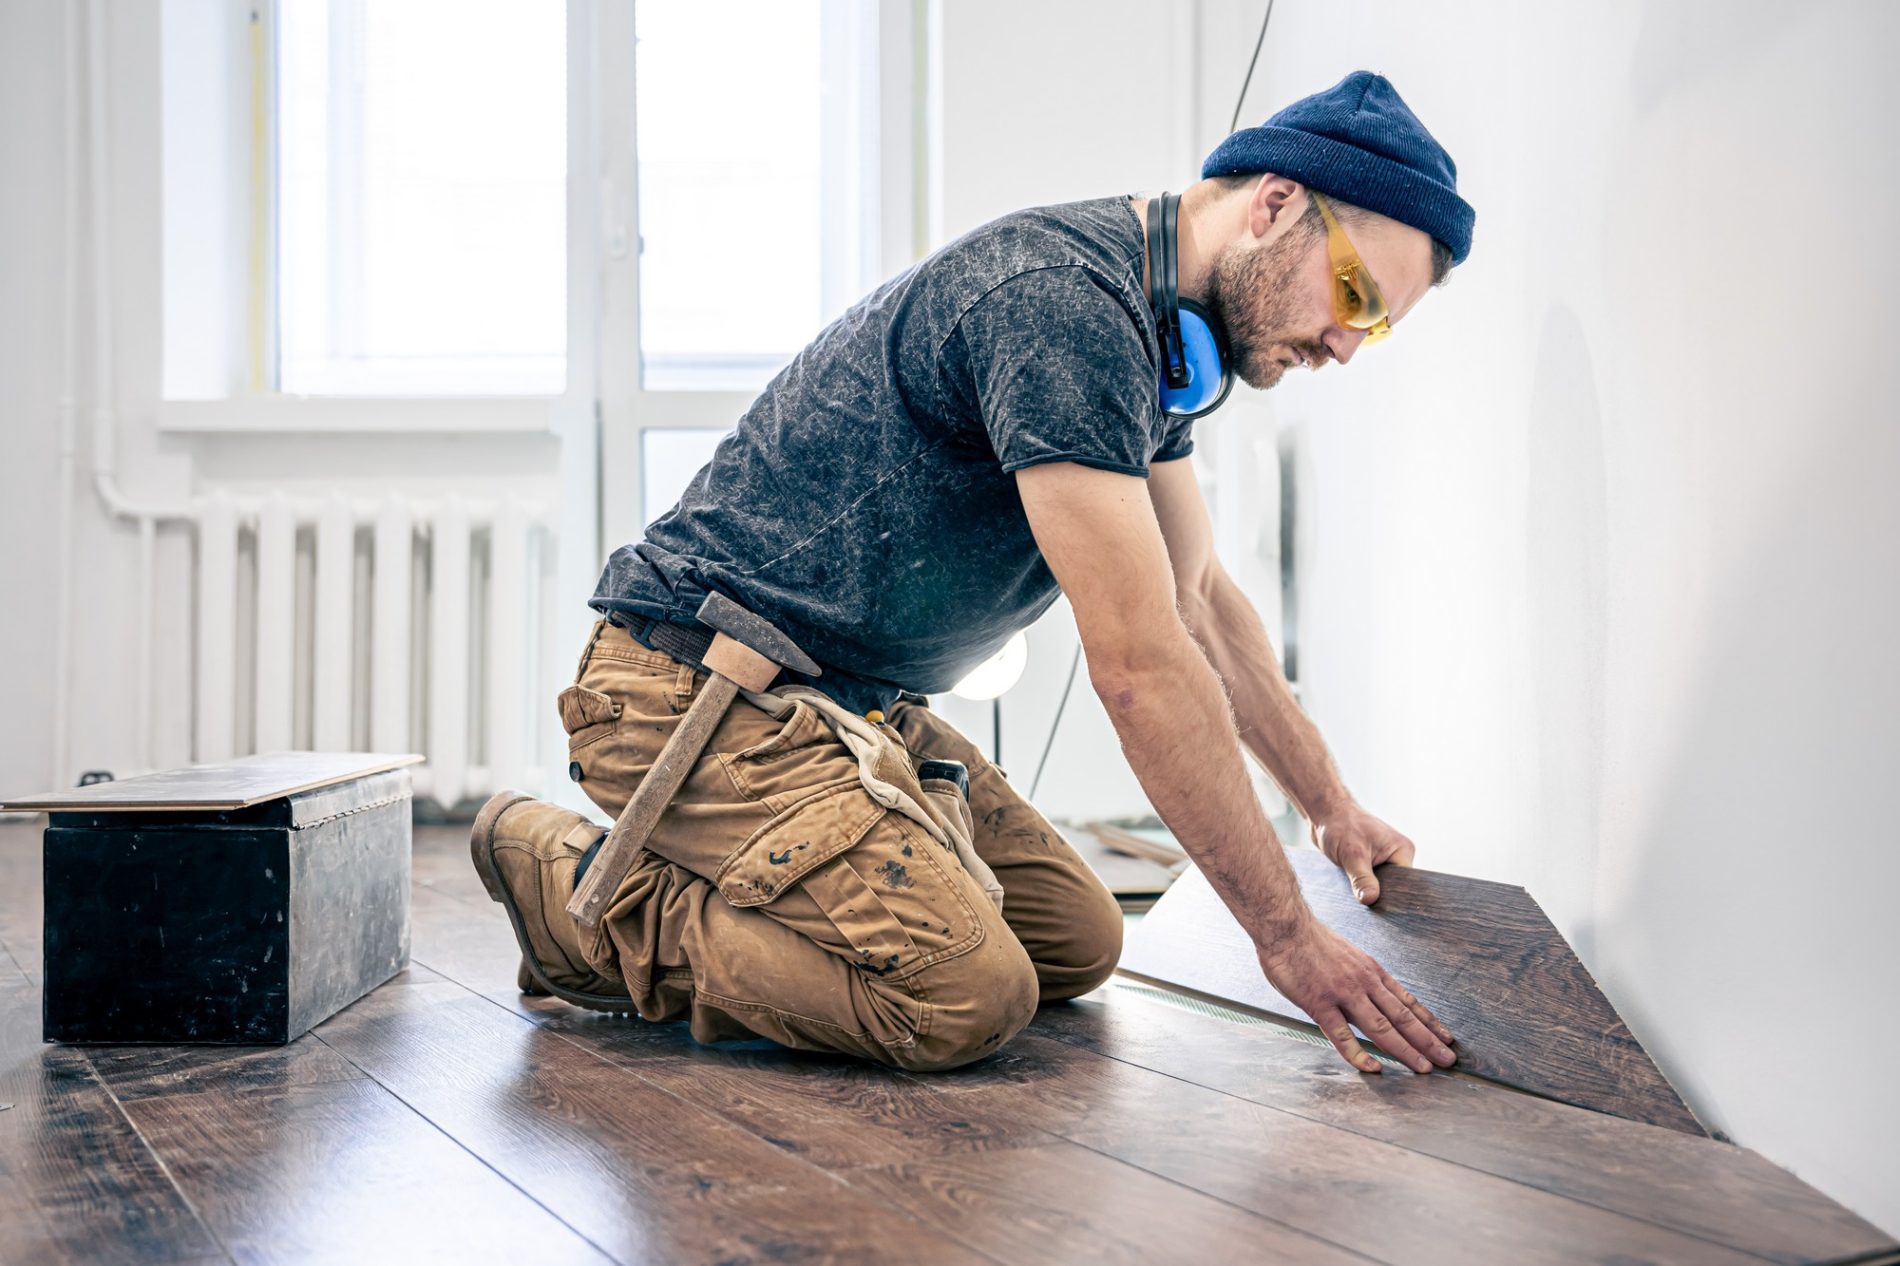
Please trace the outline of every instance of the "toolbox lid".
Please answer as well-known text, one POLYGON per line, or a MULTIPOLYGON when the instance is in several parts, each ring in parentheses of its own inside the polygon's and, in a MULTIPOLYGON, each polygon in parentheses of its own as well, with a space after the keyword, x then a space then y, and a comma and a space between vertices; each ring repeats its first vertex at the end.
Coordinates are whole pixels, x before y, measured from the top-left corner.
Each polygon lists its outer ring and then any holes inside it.
POLYGON ((221 762, 164 771, 55 792, 0 799, 0 810, 74 812, 233 810, 421 763, 423 755, 349 752, 271 752, 221 762))

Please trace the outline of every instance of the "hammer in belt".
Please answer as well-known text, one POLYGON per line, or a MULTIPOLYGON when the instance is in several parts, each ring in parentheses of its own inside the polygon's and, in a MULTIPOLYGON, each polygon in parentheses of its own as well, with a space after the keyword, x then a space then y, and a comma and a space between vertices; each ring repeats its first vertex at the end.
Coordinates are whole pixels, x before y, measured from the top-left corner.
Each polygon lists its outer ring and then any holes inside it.
POLYGON ((820 674, 819 666, 777 628, 715 591, 707 596, 696 614, 700 622, 714 630, 713 640, 701 660, 710 677, 624 808, 565 909, 583 925, 594 928, 621 885, 664 811, 695 764, 740 688, 763 692, 785 667, 814 678, 820 674))

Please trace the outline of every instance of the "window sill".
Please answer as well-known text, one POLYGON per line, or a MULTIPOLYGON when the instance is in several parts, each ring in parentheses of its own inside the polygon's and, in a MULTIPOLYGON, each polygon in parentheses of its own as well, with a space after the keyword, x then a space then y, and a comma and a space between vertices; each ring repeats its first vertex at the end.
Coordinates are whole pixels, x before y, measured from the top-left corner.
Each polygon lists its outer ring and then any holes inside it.
POLYGON ((213 400, 163 401, 158 404, 156 424, 160 433, 183 434, 251 433, 284 434, 382 433, 387 434, 490 434, 513 433, 544 434, 554 431, 562 396, 478 397, 455 398, 317 397, 266 395, 213 400))

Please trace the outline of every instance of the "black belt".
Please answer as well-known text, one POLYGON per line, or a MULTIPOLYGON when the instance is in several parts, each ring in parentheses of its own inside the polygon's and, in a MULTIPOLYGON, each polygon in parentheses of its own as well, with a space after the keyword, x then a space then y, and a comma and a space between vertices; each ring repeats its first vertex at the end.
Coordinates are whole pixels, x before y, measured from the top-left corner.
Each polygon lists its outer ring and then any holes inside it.
MULTIPOLYGON (((624 629, 637 641, 651 649, 664 653, 699 671, 706 671, 703 658, 712 641, 714 631, 701 623, 684 624, 655 619, 629 612, 615 612, 608 621, 624 629)), ((895 697, 928 706, 928 696, 896 688, 895 697)))
POLYGON ((689 625, 654 619, 633 614, 622 614, 623 627, 638 641, 652 649, 665 653, 699 671, 706 671, 703 659, 713 640, 713 630, 696 622, 689 625))

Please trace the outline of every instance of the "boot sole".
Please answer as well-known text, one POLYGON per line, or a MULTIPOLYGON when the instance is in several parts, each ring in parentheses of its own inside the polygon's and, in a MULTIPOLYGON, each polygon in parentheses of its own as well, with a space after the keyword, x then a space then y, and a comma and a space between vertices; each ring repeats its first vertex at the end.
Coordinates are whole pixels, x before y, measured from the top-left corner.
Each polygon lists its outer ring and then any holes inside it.
POLYGON ((512 893, 502 881, 494 855, 494 830, 501 816, 508 808, 532 797, 520 792, 504 790, 493 795, 480 810, 471 829, 470 848, 473 865, 491 899, 502 905, 507 914, 522 952, 522 964, 534 981, 538 991, 583 1008, 614 1013, 633 1013, 635 1009, 631 998, 623 995, 603 995, 574 990, 555 984, 546 974, 535 954, 520 911, 512 893))

